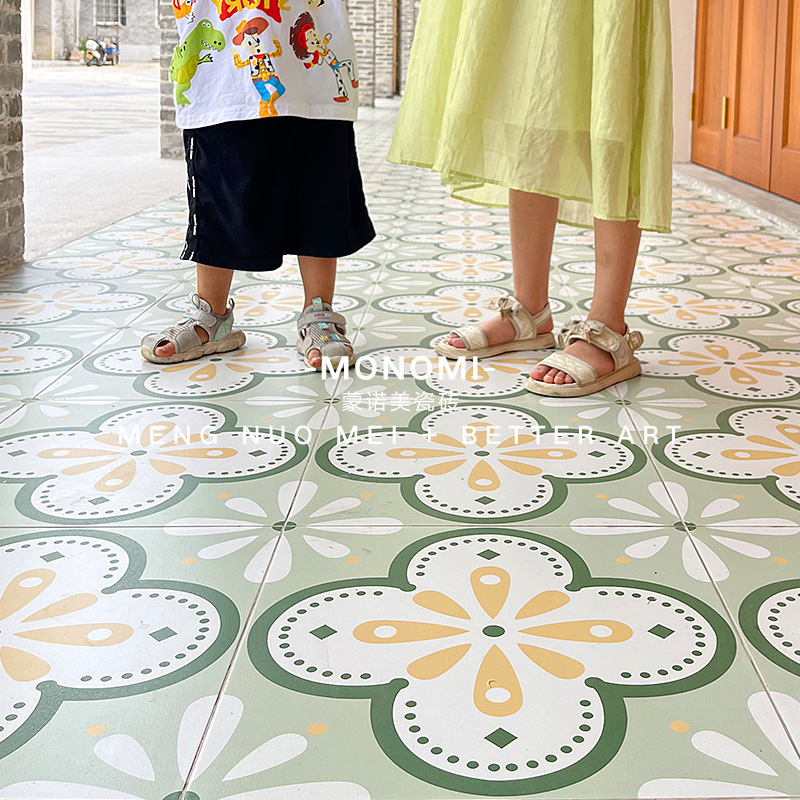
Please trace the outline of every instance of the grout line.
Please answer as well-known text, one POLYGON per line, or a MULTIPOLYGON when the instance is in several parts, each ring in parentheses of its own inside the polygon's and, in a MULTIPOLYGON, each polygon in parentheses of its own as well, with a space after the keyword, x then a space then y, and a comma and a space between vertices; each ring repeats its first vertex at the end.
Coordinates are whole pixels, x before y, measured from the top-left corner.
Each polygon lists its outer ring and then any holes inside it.
POLYGON ((313 442, 299 478, 295 492, 289 504, 272 552, 247 614, 244 619, 229 662, 191 764, 178 800, 185 800, 185 796, 191 785, 192 780, 207 737, 212 727, 219 704, 225 693, 240 652, 246 640, 259 602, 277 551, 285 535, 285 529, 309 463, 312 458, 324 428, 324 423, 332 406, 328 405, 313 442))

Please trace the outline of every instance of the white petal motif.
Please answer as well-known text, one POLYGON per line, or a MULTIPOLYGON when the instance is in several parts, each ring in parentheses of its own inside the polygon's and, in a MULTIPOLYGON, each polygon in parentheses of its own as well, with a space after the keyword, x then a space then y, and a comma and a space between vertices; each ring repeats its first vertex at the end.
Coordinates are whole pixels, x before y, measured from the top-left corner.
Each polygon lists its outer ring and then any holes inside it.
POLYGON ((299 734, 282 734, 267 741, 252 751, 240 761, 221 780, 226 781, 251 775, 267 770, 284 763, 302 754, 307 749, 307 740, 299 734))
MULTIPOLYGON (((795 769, 800 770, 800 759, 787 733, 783 723, 776 713, 768 695, 764 692, 759 692, 752 695, 748 701, 748 708, 756 723, 775 748, 795 769)), ((794 733, 800 731, 800 702, 792 696, 777 692, 772 692, 772 698, 785 722, 794 733)))
POLYGON ((292 558, 290 545, 285 537, 277 537, 265 545, 261 549, 253 558, 248 565, 244 574, 248 581, 257 583, 261 581, 268 569, 267 582, 276 582, 287 576, 291 568, 292 558))
POLYGON ((266 511, 257 503, 250 499, 242 497, 235 497, 229 499, 225 502, 225 506, 230 509, 244 514, 264 518, 268 517, 266 511))
POLYGON ((306 507, 316 494, 318 485, 311 481, 291 481, 283 484, 280 488, 278 494, 278 505, 281 515, 285 518, 290 509, 296 513, 306 507))
POLYGON ((220 558, 237 551, 258 538, 257 536, 249 536, 215 544, 202 549, 198 553, 198 557, 205 560, 220 558))
MULTIPOLYGON (((684 567, 688 575, 697 580, 705 582, 712 582, 704 565, 691 539, 687 536, 684 540, 682 547, 682 559, 684 567)), ((710 552, 710 548, 704 548, 710 552)))
POLYGON ((334 533, 342 533, 360 535, 388 535, 393 534, 401 530, 403 525, 399 519, 391 518, 355 518, 338 521, 315 523, 307 526, 312 529, 334 533))
POLYGON ((334 514, 342 513, 356 507, 361 504, 361 500, 354 497, 342 497, 324 505, 310 515, 312 518, 334 514))
POLYGON ((735 740, 721 733, 714 731, 699 731, 692 736, 691 742, 693 747, 700 752, 721 762, 766 775, 776 776, 776 772, 758 756, 735 740))
POLYGON ((94 748, 95 755, 108 765, 128 775, 150 781, 155 780, 155 774, 151 761, 138 741, 126 734, 116 734, 107 736, 99 740, 94 748))
POLYGON ((669 539, 668 535, 654 537, 631 545, 625 549, 625 553, 630 557, 640 559, 645 559, 656 555, 665 546, 669 539))
POLYGON ((761 546, 749 542, 722 536, 711 536, 711 538, 732 550, 746 556, 759 559, 768 558, 771 554, 770 550, 761 546))
POLYGON ((341 558, 350 554, 350 549, 344 545, 325 538, 307 535, 303 535, 303 539, 311 548, 321 555, 327 558, 341 558))
MULTIPOLYGON (((657 518, 658 514, 645 506, 635 501, 625 498, 613 498, 608 501, 610 506, 620 511, 625 511, 638 515, 657 518)), ((651 491, 652 494, 652 486, 651 491)))
POLYGON ((680 516, 685 518, 689 509, 689 500, 687 491, 682 485, 675 482, 667 482, 664 484, 651 484, 649 488, 651 494, 654 498, 668 513, 672 514, 676 508, 680 516))
MULTIPOLYGON (((198 778, 213 762, 231 739, 243 713, 244 705, 240 699, 232 695, 223 695, 220 699, 213 721, 205 737, 202 741, 201 749, 192 778, 198 778)), ((181 760, 180 744, 182 740, 189 744, 194 740, 199 744, 205 727, 203 715, 206 711, 210 712, 216 696, 208 696, 192 703, 184 714, 179 731, 179 764, 181 760), (199 707, 192 713, 194 706, 199 707)), ((181 766, 181 777, 187 778, 181 766)), ((187 766, 191 765, 190 758, 187 766)), ((187 764, 184 758, 183 764, 187 764)))
POLYGON ((239 522, 234 520, 206 518, 184 518, 171 522, 164 526, 164 530, 168 535, 179 536, 219 535, 224 534, 238 533, 259 528, 259 525, 239 522))
POLYGON ((637 533, 651 533, 663 529, 664 525, 657 523, 644 523, 638 522, 632 523, 629 519, 606 518, 600 517, 598 518, 582 518, 575 520, 571 523, 572 530, 583 535, 621 535, 637 533))
POLYGON ((739 507, 740 503, 736 500, 732 498, 720 498, 707 504, 701 513, 701 518, 714 517, 734 510, 739 507))

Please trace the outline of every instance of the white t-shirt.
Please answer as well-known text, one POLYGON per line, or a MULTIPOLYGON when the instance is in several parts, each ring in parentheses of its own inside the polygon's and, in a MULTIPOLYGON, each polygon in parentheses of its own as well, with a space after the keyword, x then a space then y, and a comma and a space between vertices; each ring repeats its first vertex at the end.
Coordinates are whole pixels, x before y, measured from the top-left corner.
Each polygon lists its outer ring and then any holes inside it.
POLYGON ((229 121, 286 115, 314 118, 355 120, 358 106, 358 75, 353 41, 344 0, 172 0, 180 39, 169 68, 179 128, 196 128, 229 121))

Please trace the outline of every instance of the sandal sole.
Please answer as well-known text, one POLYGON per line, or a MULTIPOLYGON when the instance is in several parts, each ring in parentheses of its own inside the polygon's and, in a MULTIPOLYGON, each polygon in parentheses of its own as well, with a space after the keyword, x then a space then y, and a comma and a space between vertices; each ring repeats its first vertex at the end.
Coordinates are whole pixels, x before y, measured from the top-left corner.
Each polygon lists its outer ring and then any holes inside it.
POLYGON ((441 342, 436 343, 434 348, 437 354, 450 359, 456 359, 461 357, 472 358, 486 358, 510 352, 515 352, 527 350, 535 350, 550 349, 555 347, 555 337, 551 332, 532 338, 512 341, 492 346, 471 350, 464 348, 460 348, 441 342))
POLYGON ((553 397, 580 397, 595 393, 616 384, 636 377, 641 374, 641 362, 637 359, 631 363, 587 384, 551 384, 527 378, 525 388, 535 394, 553 397))
POLYGON ((218 341, 210 341, 199 347, 192 348, 182 353, 175 353, 170 356, 157 356, 147 347, 143 346, 140 351, 143 358, 153 363, 164 364, 180 363, 201 358, 207 355, 229 352, 239 348, 245 343, 245 334, 239 329, 218 341))

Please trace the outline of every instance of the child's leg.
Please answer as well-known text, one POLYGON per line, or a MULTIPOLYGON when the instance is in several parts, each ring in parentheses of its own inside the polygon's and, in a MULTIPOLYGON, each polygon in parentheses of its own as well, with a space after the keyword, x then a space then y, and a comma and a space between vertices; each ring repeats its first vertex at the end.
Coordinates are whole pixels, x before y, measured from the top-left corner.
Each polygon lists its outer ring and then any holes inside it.
MULTIPOLYGON (((215 267, 197 263, 197 294, 203 299, 210 304, 213 313, 221 315, 225 314, 227 310, 228 295, 233 275, 233 270, 215 267)), ((155 354, 160 357, 171 356, 174 352, 174 345, 170 342, 164 345, 155 348, 155 354)), ((195 325, 195 330, 203 343, 208 342, 208 333, 202 328, 195 325)))
MULTIPOLYGON (((619 334, 624 334, 626 327, 624 315, 638 255, 641 233, 637 220, 621 221, 608 221, 595 219, 595 254, 596 266, 593 297, 588 319, 600 321, 619 334)), ((577 340, 563 351, 592 365, 600 377, 612 371, 614 367, 612 355, 583 340, 577 340)), ((573 378, 561 371, 544 366, 533 369, 530 377, 547 383, 564 384, 574 383, 573 378)))
MULTIPOLYGON (((298 256, 298 260, 304 288, 304 308, 311 304, 314 298, 319 298, 324 302, 331 303, 334 294, 337 260, 333 258, 322 258, 306 256, 298 256)), ((308 361, 316 367, 321 364, 321 353, 315 349, 308 352, 308 361)))
MULTIPOLYGON (((509 190, 509 210, 514 288, 514 295, 530 313, 534 314, 544 308, 548 301, 548 282, 552 249, 558 209, 558 199, 547 196, 515 190, 509 190)), ((481 324, 490 346, 510 341, 515 337, 515 331, 511 322, 500 315, 481 324)), ((446 341, 456 347, 465 347, 464 343, 457 335, 450 335, 446 341)), ((542 334, 553 330, 551 321, 540 327, 537 333, 542 334)))

